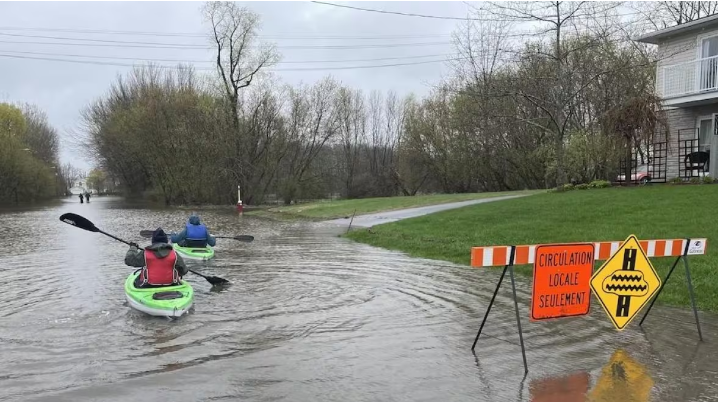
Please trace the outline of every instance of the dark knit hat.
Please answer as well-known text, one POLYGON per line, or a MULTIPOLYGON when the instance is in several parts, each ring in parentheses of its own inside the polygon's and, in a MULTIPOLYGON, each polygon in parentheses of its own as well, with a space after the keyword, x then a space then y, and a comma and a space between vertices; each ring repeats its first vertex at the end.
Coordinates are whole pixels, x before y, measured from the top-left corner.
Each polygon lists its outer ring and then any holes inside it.
POLYGON ((168 243, 168 238, 166 234, 163 230, 162 228, 158 228, 153 232, 152 239, 152 243, 168 243))

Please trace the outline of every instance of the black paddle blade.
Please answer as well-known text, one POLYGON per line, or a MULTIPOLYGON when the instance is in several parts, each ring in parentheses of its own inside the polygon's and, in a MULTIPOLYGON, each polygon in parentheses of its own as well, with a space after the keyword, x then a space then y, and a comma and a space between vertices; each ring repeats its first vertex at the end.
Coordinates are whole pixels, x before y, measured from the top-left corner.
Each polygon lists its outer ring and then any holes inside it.
POLYGON ((215 285, 221 285, 230 283, 229 281, 223 278, 218 277, 214 276, 204 276, 204 277, 210 284, 215 285))
POLYGON ((193 270, 189 269, 188 271, 194 274, 202 277, 207 280, 210 284, 215 285, 219 285, 231 283, 227 280, 219 277, 211 276, 204 275, 193 270))
POLYGON ((72 213, 66 213, 61 215, 59 219, 63 222, 82 229, 93 232, 99 232, 99 230, 92 222, 85 218, 79 215, 72 213))
POLYGON ((151 238, 153 234, 153 231, 151 230, 144 230, 140 231, 140 236, 144 238, 151 238))

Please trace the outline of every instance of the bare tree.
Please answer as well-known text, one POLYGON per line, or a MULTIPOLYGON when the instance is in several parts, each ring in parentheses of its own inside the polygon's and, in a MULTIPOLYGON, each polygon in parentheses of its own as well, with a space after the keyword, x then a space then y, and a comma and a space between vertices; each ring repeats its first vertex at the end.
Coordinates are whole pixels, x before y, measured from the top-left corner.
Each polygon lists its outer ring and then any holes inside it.
MULTIPOLYGON (((556 188, 562 189, 567 180, 564 164, 564 150, 567 131, 573 110, 569 107, 572 100, 586 88, 572 86, 573 79, 577 74, 569 62, 571 56, 575 52, 598 46, 607 39, 607 33, 603 32, 593 36, 588 42, 582 41, 566 42, 566 38, 591 26, 591 22, 606 14, 617 7, 618 3, 600 3, 551 1, 547 2, 497 3, 491 3, 493 8, 488 10, 495 16, 512 22, 537 23, 542 25, 537 34, 539 41, 543 35, 548 35, 550 47, 537 42, 524 52, 522 58, 528 55, 538 60, 543 59, 549 61, 548 68, 543 71, 547 75, 532 83, 537 92, 518 90, 512 94, 521 98, 540 110, 547 119, 546 123, 534 123, 553 137, 554 147, 553 151, 556 165, 556 188)), ((602 72, 596 75, 596 79, 608 72, 602 72)))
POLYGON ((338 130, 337 126, 338 122, 334 98, 339 85, 332 79, 327 77, 310 88, 289 89, 290 106, 287 120, 286 135, 282 154, 280 155, 279 160, 285 159, 286 165, 282 191, 285 204, 289 204, 296 198, 313 163, 328 141, 334 137, 338 130))
POLYGON ((216 48, 216 66, 227 102, 232 122, 235 156, 231 158, 234 162, 232 169, 238 177, 243 179, 239 182, 244 188, 249 190, 249 199, 255 190, 254 186, 257 181, 250 171, 253 167, 247 164, 248 159, 258 159, 258 154, 248 154, 242 148, 251 147, 257 148, 255 144, 247 144, 240 127, 241 101, 240 90, 249 86, 262 69, 270 67, 279 60, 275 45, 258 41, 258 35, 260 24, 259 16, 245 7, 241 7, 236 2, 224 2, 207 2, 202 9, 206 19, 211 25, 211 39, 216 48))
POLYGON ((650 26, 655 30, 665 29, 671 26, 683 24, 718 13, 718 1, 660 1, 658 2, 639 2, 631 5, 650 26))
POLYGON ((207 2, 203 8, 204 16, 212 25, 212 40, 216 47, 216 66, 221 78, 227 97, 237 113, 240 89, 247 87, 251 84, 255 76, 265 67, 270 67, 279 60, 279 56, 274 45, 258 42, 259 16, 245 7, 240 7, 236 2, 207 2))
POLYGON ((53 165, 57 163, 59 148, 59 140, 58 135, 55 129, 49 125, 46 114, 36 106, 28 104, 23 106, 23 112, 26 122, 26 132, 24 136, 24 141, 33 152, 33 155, 45 163, 53 165))
POLYGON ((360 154, 360 148, 365 135, 367 115, 366 116, 365 99, 360 91, 342 87, 338 91, 336 98, 339 123, 339 140, 343 153, 343 162, 344 184, 345 190, 348 197, 355 197, 357 192, 355 180, 359 168, 360 154))

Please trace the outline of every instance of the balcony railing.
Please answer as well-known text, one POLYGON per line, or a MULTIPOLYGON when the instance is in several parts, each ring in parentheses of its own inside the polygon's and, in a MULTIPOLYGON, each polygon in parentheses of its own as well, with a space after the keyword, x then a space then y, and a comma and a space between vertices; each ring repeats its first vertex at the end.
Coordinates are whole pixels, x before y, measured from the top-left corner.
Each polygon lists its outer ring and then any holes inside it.
POLYGON ((666 66, 662 68, 663 83, 662 88, 662 96, 666 98, 699 94, 714 91, 718 91, 718 56, 713 56, 688 62, 666 66))

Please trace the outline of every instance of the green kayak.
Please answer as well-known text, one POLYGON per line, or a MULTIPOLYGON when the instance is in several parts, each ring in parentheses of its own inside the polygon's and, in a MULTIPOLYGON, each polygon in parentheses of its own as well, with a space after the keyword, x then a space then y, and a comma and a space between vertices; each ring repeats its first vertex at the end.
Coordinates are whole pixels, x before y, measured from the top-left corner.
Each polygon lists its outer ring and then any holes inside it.
POLYGON ((196 260, 208 260, 213 258, 215 253, 213 248, 209 246, 205 247, 182 247, 175 243, 172 244, 175 251, 183 258, 191 259, 196 260))
POLYGON ((154 316, 179 317, 185 314, 189 310, 193 303, 193 298, 194 292, 192 287, 187 281, 182 281, 181 285, 153 288, 135 288, 134 283, 135 279, 139 276, 139 272, 135 272, 127 277, 125 284, 125 288, 126 298, 130 306, 135 309, 154 316))

